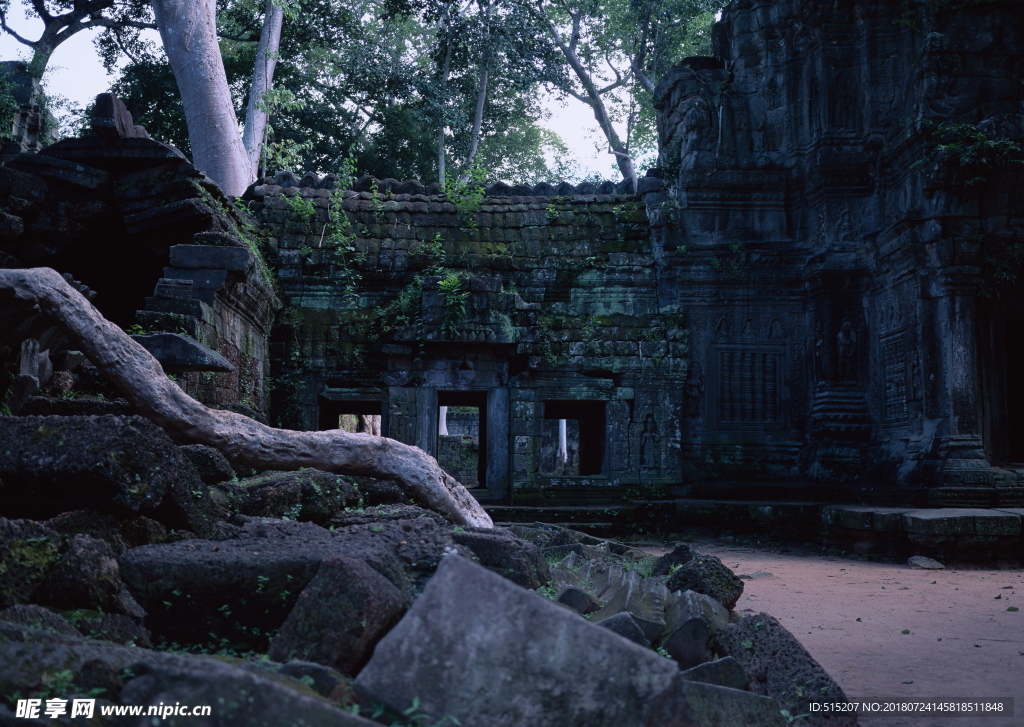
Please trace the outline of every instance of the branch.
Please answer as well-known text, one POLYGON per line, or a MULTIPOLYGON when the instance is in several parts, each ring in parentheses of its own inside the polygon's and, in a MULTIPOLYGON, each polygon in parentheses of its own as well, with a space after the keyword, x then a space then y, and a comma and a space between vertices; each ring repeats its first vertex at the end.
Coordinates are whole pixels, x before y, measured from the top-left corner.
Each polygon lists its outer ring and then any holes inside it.
POLYGON ((7 25, 6 20, 6 13, 0 10, 0 28, 13 37, 20 43, 33 47, 37 45, 37 41, 31 41, 23 37, 7 25))
POLYGON ((568 48, 575 53, 580 37, 581 11, 578 9, 574 11, 570 11, 570 16, 572 19, 572 32, 570 42, 568 48))
POLYGON ((158 30, 156 23, 146 23, 141 21, 123 20, 116 20, 100 17, 95 17, 90 21, 91 25, 88 27, 104 27, 115 31, 127 27, 143 30, 147 29, 154 30, 158 30))
POLYGON ((630 73, 623 78, 600 89, 596 91, 600 96, 623 85, 629 80, 630 73))
POLYGON ((110 321, 106 319, 52 268, 0 269, 0 297, 13 297, 37 305, 45 315, 57 322, 72 341, 103 374, 144 416, 165 430, 175 441, 206 444, 220 450, 229 460, 258 469, 290 470, 309 466, 342 474, 363 475, 394 480, 418 503, 447 515, 457 524, 492 528, 491 518, 461 484, 441 469, 435 460, 420 449, 383 437, 333 430, 298 432, 271 428, 234 412, 210 409, 193 399, 167 378, 157 359, 110 321))
POLYGON ((653 93, 655 89, 655 85, 647 75, 643 71, 640 67, 638 59, 634 58, 631 64, 633 73, 647 91, 653 93))
POLYGON ((32 0, 32 4, 33 8, 39 17, 48 25, 54 18, 46 8, 43 0, 32 0))
POLYGON ((217 37, 238 42, 258 42, 260 37, 246 37, 238 36, 218 31, 217 37))

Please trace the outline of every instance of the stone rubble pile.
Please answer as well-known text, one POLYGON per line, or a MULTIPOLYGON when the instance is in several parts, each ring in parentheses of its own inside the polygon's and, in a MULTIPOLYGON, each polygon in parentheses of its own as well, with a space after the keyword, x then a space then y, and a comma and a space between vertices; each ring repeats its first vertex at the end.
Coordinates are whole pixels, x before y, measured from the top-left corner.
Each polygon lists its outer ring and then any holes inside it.
MULTIPOLYGON (((477 725, 783 725, 789 714, 806 713, 806 694, 841 700, 842 691, 782 626, 765 614, 741 618, 731 610, 744 584, 716 559, 681 545, 659 559, 628 546, 548 524, 489 529, 454 527, 444 517, 411 504, 387 483, 308 470, 241 477, 221 455, 208 447, 175 445, 162 430, 135 415, 1 417, 0 479, 4 493, 0 543, 0 724, 78 724, 67 716, 24 720, 13 716, 19 699, 92 698, 99 706, 209 703, 219 712, 209 718, 170 716, 166 724, 305 725, 372 724, 354 712, 458 719, 466 727, 477 725)), ((808 724, 856 724, 811 718, 808 724)), ((98 724, 123 724, 100 717, 98 724)))

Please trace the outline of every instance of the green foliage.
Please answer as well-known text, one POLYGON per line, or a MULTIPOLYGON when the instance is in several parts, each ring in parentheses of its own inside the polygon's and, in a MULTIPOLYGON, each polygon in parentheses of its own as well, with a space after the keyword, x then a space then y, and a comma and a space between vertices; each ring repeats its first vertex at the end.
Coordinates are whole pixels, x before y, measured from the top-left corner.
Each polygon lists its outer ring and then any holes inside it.
MULTIPOLYGON (((574 46, 581 68, 591 82, 590 87, 600 89, 598 94, 610 117, 624 133, 619 140, 635 162, 650 163, 656 154, 657 140, 653 95, 650 91, 669 70, 687 56, 710 55, 710 30, 716 13, 725 3, 720 0, 653 0, 649 2, 596 2, 592 0, 568 0, 564 2, 543 3, 546 14, 557 30, 565 47, 574 46)), ((576 74, 565 73, 552 84, 559 93, 568 96, 588 96, 588 85, 576 74)))
POLYGON ((558 592, 557 586, 551 585, 545 585, 537 588, 536 592, 540 595, 552 601, 557 600, 558 592))
POLYGON ((378 180, 375 178, 371 180, 370 189, 371 198, 370 201, 370 209, 374 216, 378 221, 383 218, 384 210, 383 200, 379 191, 378 180))
POLYGON ((470 290, 463 290, 463 280, 458 273, 452 272, 440 280, 438 284, 441 297, 445 308, 441 324, 441 333, 453 339, 458 333, 458 325, 466 314, 470 290))
POLYGON ((485 194, 487 172, 482 167, 474 165, 461 176, 448 176, 444 189, 447 199, 455 205, 463 229, 474 230, 478 228, 475 213, 479 210, 485 194))
POLYGON ((1016 285, 1024 258, 1024 243, 1015 238, 1001 239, 989 233, 981 233, 974 238, 979 245, 981 258, 982 280, 977 293, 980 297, 998 301, 1005 290, 1016 285))
POLYGON ((20 105, 14 97, 12 90, 12 86, 6 74, 0 74, 0 136, 9 136, 17 115, 20 110, 20 105))
MULTIPOLYGON (((911 169, 931 169, 935 177, 941 180, 944 187, 980 197, 988 192, 998 180, 995 175, 1004 175, 1010 172, 1024 173, 1024 148, 1018 143, 1008 139, 994 137, 980 131, 974 125, 962 123, 941 124, 927 132, 933 144, 925 157, 914 164, 911 169)), ((981 232, 972 240, 978 245, 981 262, 982 281, 978 291, 982 298, 999 299, 1003 291, 1016 284, 1024 258, 1024 243, 1014 237, 997 236, 988 232, 981 232)))
POLYGON ((618 556, 609 556, 609 558, 615 561, 624 571, 631 572, 636 572, 644 577, 650 577, 654 575, 654 568, 657 562, 658 558, 652 554, 644 557, 635 559, 618 556))
POLYGON ((391 719, 390 727, 461 727, 462 723, 457 718, 447 715, 438 720, 422 712, 418 696, 408 708, 402 711, 400 715, 396 715, 379 703, 373 703, 368 707, 362 707, 357 704, 350 705, 347 710, 350 714, 369 717, 374 720, 391 719))
POLYGON ((291 212, 294 220, 296 218, 307 226, 307 232, 311 232, 311 225, 315 218, 316 212, 314 201, 299 194, 293 196, 284 198, 291 212))
POLYGON ((544 362, 551 368, 555 368, 565 363, 567 359, 565 354, 567 350, 567 346, 557 339, 561 338, 560 332, 566 327, 567 321, 564 316, 542 314, 538 318, 537 326, 538 330, 538 348, 544 362))
POLYGON ((932 163, 953 175, 953 185, 971 187, 989 182, 989 175, 1004 170, 1024 167, 1024 150, 1019 143, 1003 138, 994 138, 978 130, 974 125, 963 123, 941 124, 928 133, 934 145, 925 157, 911 167, 918 170, 932 163))

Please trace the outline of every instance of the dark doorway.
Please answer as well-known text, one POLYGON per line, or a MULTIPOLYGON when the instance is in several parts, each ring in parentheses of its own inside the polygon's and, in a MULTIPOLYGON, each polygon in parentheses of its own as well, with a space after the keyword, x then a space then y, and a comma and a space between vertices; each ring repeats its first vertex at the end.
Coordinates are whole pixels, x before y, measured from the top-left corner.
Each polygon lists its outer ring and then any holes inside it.
POLYGON ((606 419, 604 401, 549 400, 544 402, 542 439, 555 441, 555 462, 552 472, 544 472, 545 467, 542 463, 542 474, 561 474, 565 476, 588 476, 602 474, 606 419), (560 438, 566 445, 563 449, 557 443, 560 438), (561 421, 566 422, 560 432, 561 421), (557 453, 560 448, 563 452, 562 457, 557 453))
POLYGON ((487 391, 437 391, 438 413, 438 436, 436 445, 437 459, 442 469, 468 488, 486 486, 487 416, 487 391), (442 422, 448 426, 442 428, 442 422))
POLYGON ((380 424, 382 409, 382 401, 362 401, 330 400, 320 396, 318 403, 319 412, 318 417, 318 430, 339 429, 354 433, 362 432, 383 435, 380 424))

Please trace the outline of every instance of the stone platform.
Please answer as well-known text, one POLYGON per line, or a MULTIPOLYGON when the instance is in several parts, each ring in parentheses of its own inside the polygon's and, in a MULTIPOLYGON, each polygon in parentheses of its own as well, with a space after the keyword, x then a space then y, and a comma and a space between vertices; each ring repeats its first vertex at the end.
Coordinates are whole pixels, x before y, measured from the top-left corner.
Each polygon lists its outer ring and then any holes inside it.
POLYGON ((898 557, 910 554, 931 556, 941 560, 994 562, 1002 560, 1024 560, 1024 540, 1022 536, 1023 508, 931 508, 925 509, 843 505, 832 505, 822 508, 821 515, 827 542, 846 547, 859 554, 878 554, 898 557))
POLYGON ((818 502, 674 499, 601 506, 530 507, 509 505, 485 507, 496 523, 503 526, 541 522, 564 526, 602 536, 619 536, 626 533, 655 533, 666 536, 695 529, 713 534, 752 533, 820 542, 859 554, 903 558, 921 554, 942 560, 983 562, 1024 561, 1024 508, 926 508, 856 505, 834 505, 818 502))

